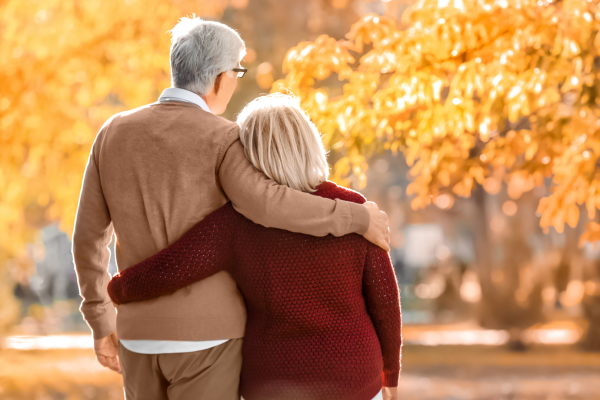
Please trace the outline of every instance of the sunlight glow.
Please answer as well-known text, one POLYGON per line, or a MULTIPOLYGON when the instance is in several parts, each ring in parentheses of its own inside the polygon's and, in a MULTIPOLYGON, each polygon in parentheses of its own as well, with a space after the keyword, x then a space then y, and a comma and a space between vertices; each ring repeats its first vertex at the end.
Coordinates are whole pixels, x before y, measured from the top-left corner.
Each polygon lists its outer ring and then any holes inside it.
POLYGON ((450 345, 488 345, 495 346, 502 345, 508 342, 509 338, 508 332, 501 330, 467 330, 463 331, 433 331, 423 332, 415 344, 419 344, 427 346, 450 345))
POLYGON ((531 343, 562 345, 573 344, 577 342, 581 337, 580 333, 575 330, 565 329, 532 329, 534 330, 529 330, 524 333, 524 341, 531 343))
POLYGON ((93 349, 93 341, 90 335, 55 335, 53 336, 14 336, 6 338, 6 348, 18 350, 39 350, 62 349, 93 349))
MULTIPOLYGON (((452 330, 426 331, 422 332, 414 339, 405 340, 406 344, 430 346, 453 345, 471 345, 500 346, 508 343, 510 336, 508 332, 504 330, 452 330)), ((567 345, 576 343, 581 337, 581 333, 573 329, 528 329, 523 332, 522 341, 528 344, 561 345, 567 345)))

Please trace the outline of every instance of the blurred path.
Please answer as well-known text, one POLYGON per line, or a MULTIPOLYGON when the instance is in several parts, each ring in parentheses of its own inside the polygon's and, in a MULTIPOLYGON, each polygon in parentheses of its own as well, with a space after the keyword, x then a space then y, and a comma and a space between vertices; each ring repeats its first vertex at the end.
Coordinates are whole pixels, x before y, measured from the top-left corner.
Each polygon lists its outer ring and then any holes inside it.
MULTIPOLYGON (((539 345, 531 347, 529 351, 520 353, 509 352, 503 346, 429 346, 408 345, 404 346, 403 368, 400 390, 402 400, 428 400, 432 399, 457 400, 498 400, 502 399, 527 400, 532 399, 556 400, 560 399, 587 400, 600 399, 600 354, 580 352, 576 346, 555 346, 539 345)), ((0 349, 0 399, 5 400, 43 399, 122 400, 121 377, 101 367, 96 361, 92 349, 28 350, 0 349)))
POLYGON ((52 400, 56 399, 99 400, 123 400, 121 376, 102 367, 96 360, 92 350, 38 350, 22 351, 9 349, 0 351, 0 400, 52 400))
MULTIPOLYGON (((510 338, 508 332, 501 330, 485 330, 470 324, 458 324, 454 325, 437 326, 433 325, 420 326, 408 325, 403 327, 403 337, 405 345, 423 345, 427 346, 454 345, 475 345, 498 346, 506 344, 510 338)), ((35 336, 9 336, 0 347, 19 350, 83 349, 92 349, 92 342, 89 334, 67 334, 63 335, 35 336)), ((573 344, 581 338, 581 331, 572 328, 564 327, 557 328, 556 327, 531 329, 525 332, 524 337, 526 343, 558 345, 573 344)))

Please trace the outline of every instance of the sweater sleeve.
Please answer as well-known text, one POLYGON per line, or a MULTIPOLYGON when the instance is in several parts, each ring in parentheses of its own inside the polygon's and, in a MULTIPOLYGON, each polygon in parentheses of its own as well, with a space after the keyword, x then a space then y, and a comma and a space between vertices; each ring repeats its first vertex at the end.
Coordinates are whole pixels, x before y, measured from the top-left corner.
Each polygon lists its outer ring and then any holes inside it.
POLYGON ((365 299, 368 312, 371 318, 381 345, 384 366, 383 375, 383 387, 394 387, 398 386, 401 364, 401 349, 402 345, 401 324, 401 310, 398 286, 392 264, 388 253, 375 245, 368 243, 367 255, 363 277, 363 295, 365 299))
POLYGON ((151 257, 116 274, 111 280, 108 286, 108 293, 114 303, 119 304, 150 299, 169 293, 211 276, 216 273, 227 269, 231 264, 233 257, 233 244, 232 240, 235 229, 236 213, 230 203, 228 203, 212 213, 196 225, 173 244, 151 257))
POLYGON ((255 169, 245 156, 243 146, 239 140, 235 140, 225 151, 223 160, 219 167, 218 174, 219 180, 226 195, 232 202, 237 211, 255 223, 268 227, 272 227, 313 236, 325 236, 329 234, 336 236, 341 236, 351 233, 365 234, 370 224, 370 215, 365 205, 339 200, 333 200, 311 195, 276 183, 261 172, 255 169))
POLYGON ((80 292, 83 299, 80 309, 85 320, 91 329, 95 339, 99 339, 109 335, 116 330, 116 314, 115 309, 106 291, 106 287, 110 278, 108 271, 110 252, 108 248, 113 232, 111 217, 103 192, 98 164, 98 149, 108 124, 104 125, 97 137, 90 154, 85 172, 77 211, 73 236, 73 256, 80 292))

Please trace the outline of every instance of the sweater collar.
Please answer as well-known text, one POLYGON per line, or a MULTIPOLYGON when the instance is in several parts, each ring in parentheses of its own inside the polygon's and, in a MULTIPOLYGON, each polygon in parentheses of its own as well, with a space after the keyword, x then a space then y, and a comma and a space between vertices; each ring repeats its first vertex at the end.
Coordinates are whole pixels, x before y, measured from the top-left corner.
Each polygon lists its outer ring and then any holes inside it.
POLYGON ((194 104, 198 106, 207 112, 211 112, 208 106, 202 97, 190 91, 184 89, 178 88, 166 88, 162 93, 158 100, 159 102, 176 101, 181 101, 194 104))

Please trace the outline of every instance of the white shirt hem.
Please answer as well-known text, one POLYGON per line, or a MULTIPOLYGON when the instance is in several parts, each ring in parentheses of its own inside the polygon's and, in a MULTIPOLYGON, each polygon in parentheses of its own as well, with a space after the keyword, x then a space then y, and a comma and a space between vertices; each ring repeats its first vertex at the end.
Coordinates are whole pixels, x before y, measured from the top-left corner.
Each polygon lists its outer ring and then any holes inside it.
POLYGON ((128 350, 140 354, 161 354, 184 353, 194 352, 208 349, 226 343, 228 339, 226 340, 196 341, 168 341, 146 340, 120 340, 121 344, 128 350))

